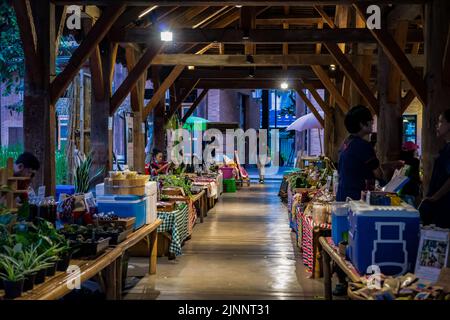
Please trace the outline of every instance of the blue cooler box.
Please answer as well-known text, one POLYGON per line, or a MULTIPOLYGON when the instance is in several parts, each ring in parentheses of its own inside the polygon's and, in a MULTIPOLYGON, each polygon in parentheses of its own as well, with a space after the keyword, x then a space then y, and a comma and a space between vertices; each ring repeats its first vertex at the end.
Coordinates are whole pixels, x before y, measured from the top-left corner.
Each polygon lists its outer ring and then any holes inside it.
POLYGON ((348 241, 349 220, 348 219, 348 204, 345 202, 335 202, 331 204, 332 222, 331 228, 332 238, 333 242, 337 245, 342 241, 348 241))
POLYGON ((56 185, 56 192, 55 197, 56 201, 59 201, 59 197, 61 193, 62 194, 73 195, 75 192, 75 186, 73 185, 56 185))
POLYGON ((414 271, 420 235, 420 216, 418 211, 411 206, 403 203, 402 206, 372 206, 360 201, 350 201, 349 206, 349 245, 347 253, 349 258, 360 274, 364 274, 368 273, 367 268, 372 265, 379 266, 381 273, 387 275, 400 275, 414 271))
POLYGON ((112 211, 113 212, 120 217, 135 217, 136 219, 134 229, 140 228, 142 226, 146 223, 146 197, 142 196, 126 195, 105 195, 96 197, 97 203, 98 211, 107 213, 112 211))

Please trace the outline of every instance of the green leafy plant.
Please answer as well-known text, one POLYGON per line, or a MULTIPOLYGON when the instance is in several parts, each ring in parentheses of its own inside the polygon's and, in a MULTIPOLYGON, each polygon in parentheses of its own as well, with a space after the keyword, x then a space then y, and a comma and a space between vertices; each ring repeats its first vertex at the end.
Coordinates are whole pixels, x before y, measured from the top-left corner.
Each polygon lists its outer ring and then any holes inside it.
POLYGON ((0 260, 0 266, 4 272, 0 273, 0 278, 4 280, 14 282, 19 281, 24 279, 25 275, 23 271, 22 267, 19 261, 13 258, 9 257, 5 256, 7 257, 2 257, 0 260))
POLYGON ((30 274, 49 267, 52 265, 49 260, 45 253, 39 254, 38 250, 38 246, 33 245, 29 248, 21 251, 19 255, 19 259, 21 263, 21 268, 25 275, 30 274))
POLYGON ((181 175, 168 175, 164 176, 163 186, 166 187, 182 187, 186 195, 190 196, 192 195, 191 190, 191 181, 183 174, 181 175))
POLYGON ((90 152, 87 157, 80 153, 75 154, 75 164, 74 175, 73 173, 74 178, 75 192, 78 193, 85 193, 89 191, 90 186, 92 182, 103 174, 105 169, 104 167, 100 168, 96 171, 92 177, 90 177, 90 174, 92 166, 92 155, 90 152))

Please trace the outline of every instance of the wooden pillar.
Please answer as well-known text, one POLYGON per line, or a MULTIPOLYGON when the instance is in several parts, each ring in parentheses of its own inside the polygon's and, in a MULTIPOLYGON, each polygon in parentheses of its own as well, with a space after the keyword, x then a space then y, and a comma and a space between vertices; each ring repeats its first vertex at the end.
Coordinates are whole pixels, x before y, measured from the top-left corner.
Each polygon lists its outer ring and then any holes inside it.
MULTIPOLYGON (((117 45, 107 42, 103 42, 100 47, 102 69, 104 85, 103 86, 104 90, 103 94, 99 94, 94 87, 92 91, 91 122, 91 149, 93 156, 93 170, 104 167, 106 171, 112 170, 112 119, 110 119, 110 101, 112 89, 112 82, 117 51, 117 45)), ((92 68, 90 72, 94 71, 92 68)))
MULTIPOLYGON (((131 91, 130 97, 131 107, 133 114, 133 150, 134 154, 133 159, 132 169, 139 172, 145 172, 145 140, 143 126, 143 118, 142 114, 144 106, 145 83, 147 75, 145 70, 143 74, 137 81, 137 83, 131 91)), ((126 55, 128 72, 130 73, 135 66, 139 58, 138 53, 133 47, 126 47, 126 55)))
POLYGON ((444 141, 436 139, 436 127, 439 115, 446 109, 449 108, 450 94, 450 88, 449 84, 445 82, 445 77, 450 76, 443 71, 443 61, 446 43, 447 33, 449 29, 450 13, 450 2, 446 0, 434 0, 426 3, 425 8, 425 51, 427 64, 426 69, 427 101, 423 115, 422 144, 422 148, 424 175, 424 181, 425 193, 427 190, 434 163, 434 157, 436 157, 440 148, 442 148, 444 141))
MULTIPOLYGON (((165 123, 165 99, 162 99, 155 108, 153 112, 153 147, 163 151, 166 149, 165 128, 164 129, 165 123)), ((160 75, 159 73, 160 69, 156 66, 152 66, 152 74, 153 92, 156 93, 160 85, 160 75)))
MULTIPOLYGON (((33 55, 27 54, 27 50, 24 50, 26 54, 25 60, 34 60, 34 63, 25 63, 25 73, 24 106, 23 121, 25 150, 34 153, 40 162, 41 167, 34 179, 33 185, 36 187, 40 185, 46 185, 46 195, 55 195, 55 189, 56 178, 55 169, 55 139, 56 118, 55 105, 50 102, 50 82, 55 76, 55 5, 49 1, 41 1, 33 0, 30 1, 32 12, 28 11, 29 18, 35 18, 28 21, 18 20, 21 30, 22 39, 24 39, 24 32, 27 32, 22 23, 27 23, 33 27, 37 41, 33 55)), ((33 43, 24 43, 24 46, 33 46, 33 43)), ((16 12, 22 9, 16 8, 16 12)))
MULTIPOLYGON (((395 65, 391 64, 389 59, 380 46, 378 49, 378 98, 380 105, 377 124, 377 152, 381 163, 397 160, 400 158, 400 154, 402 142, 402 129, 403 125, 401 107, 401 77, 398 70, 395 65)), ((398 23, 396 34, 396 41, 402 50, 406 43, 406 36, 408 28, 408 24, 405 20, 398 23)), ((388 179, 393 172, 386 172, 388 179)), ((383 24, 387 23, 384 20, 383 24)))

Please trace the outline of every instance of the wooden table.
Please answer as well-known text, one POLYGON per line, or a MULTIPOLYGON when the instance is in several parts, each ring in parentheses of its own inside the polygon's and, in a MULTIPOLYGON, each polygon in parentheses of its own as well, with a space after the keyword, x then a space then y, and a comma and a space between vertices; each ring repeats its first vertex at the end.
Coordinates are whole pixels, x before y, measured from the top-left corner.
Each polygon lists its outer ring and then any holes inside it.
POLYGON ((325 237, 320 237, 319 241, 321 248, 321 253, 323 260, 324 291, 324 295, 326 300, 332 300, 332 282, 331 280, 333 272, 332 271, 332 262, 334 262, 337 266, 340 269, 348 276, 351 282, 360 282, 360 277, 361 277, 352 264, 338 253, 337 247, 331 244, 331 238, 325 237))
POLYGON ((191 197, 191 201, 196 205, 199 212, 200 220, 202 224, 204 220, 204 217, 207 217, 208 208, 207 203, 207 197, 206 190, 202 190, 200 193, 196 194, 191 197))
POLYGON ((149 261, 149 274, 156 274, 157 250, 157 228, 163 222, 158 219, 153 223, 146 225, 129 235, 127 239, 118 245, 110 248, 103 254, 94 260, 71 260, 70 266, 79 268, 79 272, 72 273, 62 272, 57 272, 55 276, 48 278, 43 284, 37 285, 34 289, 23 294, 18 300, 54 300, 59 299, 72 291, 71 283, 73 285, 77 282, 81 283, 98 275, 98 279, 105 288, 106 298, 112 300, 117 299, 121 299, 122 291, 122 264, 124 253, 143 239, 148 239, 149 261))

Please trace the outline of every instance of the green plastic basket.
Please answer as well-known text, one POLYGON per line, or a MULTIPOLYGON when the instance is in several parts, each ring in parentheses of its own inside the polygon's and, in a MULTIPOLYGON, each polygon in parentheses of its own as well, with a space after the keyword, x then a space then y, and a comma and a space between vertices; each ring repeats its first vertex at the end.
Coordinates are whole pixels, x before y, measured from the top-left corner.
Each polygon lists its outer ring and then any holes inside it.
POLYGON ((236 184, 236 180, 234 179, 225 179, 223 180, 224 192, 231 193, 236 192, 237 189, 236 184))

